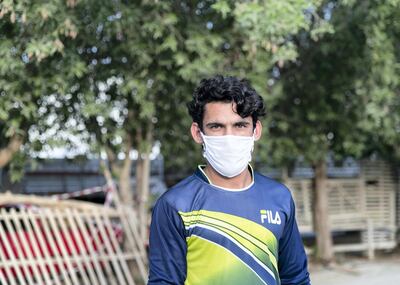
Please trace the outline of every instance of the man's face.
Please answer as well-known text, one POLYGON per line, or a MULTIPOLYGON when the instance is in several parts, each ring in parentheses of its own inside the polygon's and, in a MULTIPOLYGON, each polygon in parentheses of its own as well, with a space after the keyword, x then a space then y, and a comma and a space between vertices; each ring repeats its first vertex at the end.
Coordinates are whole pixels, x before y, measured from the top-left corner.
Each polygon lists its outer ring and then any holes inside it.
MULTIPOLYGON (((253 120, 251 116, 243 118, 236 113, 236 103, 228 102, 210 102, 205 105, 203 120, 203 134, 210 136, 221 136, 225 135, 248 136, 252 136, 254 131, 256 141, 261 135, 262 127, 260 121, 256 121, 256 128, 253 130, 253 120)), ((200 127, 197 123, 193 123, 191 131, 194 139, 197 143, 202 143, 202 139, 200 135, 200 127)))
POLYGON ((226 135, 249 136, 253 136, 253 121, 251 116, 243 118, 235 112, 236 110, 236 103, 212 102, 205 105, 203 120, 203 131, 205 135, 216 136, 226 135))

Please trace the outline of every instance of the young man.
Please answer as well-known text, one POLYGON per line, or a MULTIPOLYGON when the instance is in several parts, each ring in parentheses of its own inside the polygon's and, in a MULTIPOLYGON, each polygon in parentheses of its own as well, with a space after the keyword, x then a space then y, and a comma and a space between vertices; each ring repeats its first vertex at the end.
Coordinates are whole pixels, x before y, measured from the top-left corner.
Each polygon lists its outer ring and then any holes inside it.
POLYGON ((196 172, 165 193, 157 202, 154 208, 150 232, 150 267, 149 284, 225 285, 254 285, 259 284, 278 285, 297 285, 310 284, 306 257, 295 219, 294 203, 289 191, 285 186, 254 171, 250 165, 254 142, 261 137, 262 125, 258 118, 264 114, 264 105, 262 99, 246 81, 231 77, 216 76, 209 79, 202 80, 188 106, 189 112, 193 119, 191 133, 194 140, 203 146, 203 155, 207 161, 206 166, 199 166, 196 172))

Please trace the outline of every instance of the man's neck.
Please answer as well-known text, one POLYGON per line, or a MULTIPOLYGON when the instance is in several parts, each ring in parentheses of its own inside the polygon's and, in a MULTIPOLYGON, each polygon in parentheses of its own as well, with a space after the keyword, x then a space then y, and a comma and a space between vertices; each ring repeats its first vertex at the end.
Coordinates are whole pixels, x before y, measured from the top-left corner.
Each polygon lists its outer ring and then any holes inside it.
POLYGON ((207 163, 207 165, 204 169, 204 171, 211 183, 212 184, 216 186, 228 189, 242 189, 248 187, 252 182, 252 176, 248 168, 247 168, 240 174, 232 178, 225 177, 221 175, 216 171, 209 165, 207 163))

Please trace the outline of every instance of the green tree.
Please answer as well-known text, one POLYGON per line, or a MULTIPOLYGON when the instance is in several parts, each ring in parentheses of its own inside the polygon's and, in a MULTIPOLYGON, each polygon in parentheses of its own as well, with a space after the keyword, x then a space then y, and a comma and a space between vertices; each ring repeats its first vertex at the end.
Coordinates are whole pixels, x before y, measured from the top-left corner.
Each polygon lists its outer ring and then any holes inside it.
MULTIPOLYGON (((265 88, 268 69, 276 62, 282 63, 296 58, 296 50, 289 36, 303 29, 309 30, 310 21, 302 12, 320 1, 297 1, 283 5, 278 1, 251 3, 244 1, 177 1, 107 2, 100 5, 91 1, 80 1, 76 7, 74 17, 82 20, 77 26, 77 37, 68 47, 79 52, 79 57, 86 67, 84 75, 80 80, 71 82, 70 97, 61 104, 66 121, 71 117, 68 110, 73 110, 74 120, 81 123, 88 132, 88 142, 99 151, 105 149, 115 174, 119 175, 119 185, 124 201, 132 201, 129 178, 131 164, 129 154, 133 148, 139 151, 139 160, 136 174, 138 186, 138 206, 143 214, 145 210, 148 193, 149 163, 149 150, 155 138, 162 141, 167 163, 184 165, 197 155, 187 131, 190 124, 184 102, 188 101, 194 85, 203 77, 216 73, 230 73, 251 78, 260 89, 265 88), (122 167, 117 167, 117 154, 126 153, 122 167), (182 151, 188 154, 183 158, 182 151)), ((316 24, 315 33, 322 32, 322 28, 316 24)))
MULTIPOLYGON (((248 78, 259 92, 266 100, 270 100, 268 89, 268 83, 271 78, 270 71, 273 67, 295 60, 297 56, 297 48, 293 41, 295 35, 301 31, 308 31, 315 38, 329 30, 329 25, 322 19, 318 18, 312 23, 308 15, 320 5, 321 1, 218 1, 187 1, 174 8, 178 20, 175 26, 180 35, 176 38, 177 48, 171 55, 174 60, 174 76, 170 75, 168 79, 173 83, 173 89, 169 90, 175 95, 158 98, 156 108, 159 120, 155 132, 156 138, 162 141, 163 152, 165 156, 167 171, 171 173, 188 170, 187 166, 200 161, 200 150, 192 141, 188 131, 191 121, 187 114, 185 103, 189 101, 194 88, 200 79, 217 73, 234 75, 248 78)), ((258 149, 263 149, 264 143, 258 149)))
POLYGON ((357 7, 362 2, 354 1, 348 1, 349 8, 354 9, 364 17, 364 22, 360 27, 364 33, 366 38, 365 43, 365 59, 363 64, 364 68, 359 68, 364 72, 363 76, 359 77, 355 83, 358 94, 364 97, 365 113, 364 121, 361 126, 368 135, 366 142, 365 154, 375 153, 393 162, 400 163, 400 114, 400 71, 399 67, 400 59, 400 54, 398 50, 400 42, 400 1, 396 0, 390 1, 371 1, 367 4, 357 7))
MULTIPOLYGON (((38 139, 34 144, 30 132, 41 132, 46 124, 47 105, 52 103, 48 100, 48 96, 56 96, 65 93, 66 88, 65 79, 71 77, 79 76, 81 67, 71 60, 71 55, 67 54, 64 47, 64 41, 76 37, 76 27, 67 13, 74 5, 74 1, 54 1, 50 3, 35 3, 31 1, 21 1, 17 2, 4 0, 0 4, 0 55, 1 59, 0 70, 0 168, 11 162, 15 154, 19 152, 21 146, 25 144, 25 150, 32 148, 37 150, 41 148, 42 144, 38 139)), ((14 162, 21 160, 17 158, 14 162)))
MULTIPOLYGON (((39 133, 48 125, 59 131, 66 129, 79 135, 97 152, 105 151, 114 173, 119 179, 119 187, 124 201, 132 201, 129 176, 131 167, 130 152, 135 149, 139 152, 139 161, 136 173, 138 185, 138 207, 141 213, 145 212, 148 193, 149 163, 149 152, 155 138, 163 141, 163 151, 169 164, 187 165, 198 151, 189 144, 188 128, 190 123, 183 102, 188 102, 194 86, 203 77, 218 73, 231 74, 249 78, 260 92, 265 96, 269 71, 276 64, 281 66, 297 57, 297 52, 293 40, 298 31, 308 31, 315 36, 325 31, 324 20, 311 22, 307 14, 320 5, 321 0, 302 0, 283 2, 278 0, 260 1, 158 1, 154 0, 128 1, 58 0, 51 3, 34 3, 30 0, 14 6, 12 1, 2 1, 3 23, 13 32, 8 35, 10 41, 24 45, 23 35, 29 34, 28 41, 32 41, 38 47, 22 49, 8 61, 18 60, 21 72, 16 90, 9 90, 10 97, 20 93, 21 86, 35 87, 39 99, 33 100, 23 96, 27 101, 44 104, 44 108, 36 107, 31 113, 49 118, 56 116, 56 120, 43 120, 29 119, 39 133), (35 75, 28 72, 30 62, 37 64, 35 75), (22 84, 23 80, 32 80, 36 75, 39 79, 36 84, 22 84), (24 62, 25 55, 29 57, 29 62, 24 62), (117 159, 122 152, 124 160, 117 159)), ((6 53, 14 53, 11 45, 2 50, 6 53)), ((5 81, 10 81, 5 70, 2 74, 5 81)), ((147 216, 141 214, 143 225, 147 216)))
POLYGON ((388 27, 398 16, 398 0, 383 4, 379 1, 328 1, 323 5, 320 13, 326 17, 334 27, 334 33, 325 35, 320 41, 314 41, 310 34, 304 33, 297 36, 296 43, 299 48, 299 56, 297 61, 279 70, 278 83, 275 87, 276 96, 272 103, 269 133, 271 140, 271 156, 275 161, 288 162, 299 156, 303 157, 315 169, 314 190, 314 226, 317 236, 317 257, 324 262, 328 263, 334 260, 328 215, 328 199, 325 185, 326 171, 325 160, 328 154, 332 153, 338 158, 350 155, 361 157, 367 150, 376 151, 382 146, 396 148, 399 130, 398 87, 398 55, 394 47, 398 41, 395 27, 388 27), (383 142, 376 138, 388 138, 383 142))

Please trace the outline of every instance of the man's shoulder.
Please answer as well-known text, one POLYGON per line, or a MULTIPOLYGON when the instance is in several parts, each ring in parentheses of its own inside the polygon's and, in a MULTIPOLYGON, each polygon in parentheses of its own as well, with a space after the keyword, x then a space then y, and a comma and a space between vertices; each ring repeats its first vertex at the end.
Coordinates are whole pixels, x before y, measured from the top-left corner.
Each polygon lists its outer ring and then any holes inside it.
POLYGON ((281 182, 279 182, 279 181, 264 175, 260 173, 255 171, 254 173, 255 177, 255 181, 266 186, 267 186, 280 189, 285 191, 289 191, 289 189, 281 182))
POLYGON ((167 190, 158 200, 160 202, 166 203, 174 208, 178 209, 188 203, 192 200, 196 190, 201 182, 197 179, 195 175, 193 174, 182 180, 172 187, 167 190))
POLYGON ((293 199, 291 192, 287 186, 280 182, 276 180, 263 175, 259 173, 255 173, 255 178, 256 186, 261 193, 262 197, 264 197, 269 201, 273 201, 278 205, 283 208, 284 211, 289 213, 292 209, 293 199))
POLYGON ((287 186, 280 182, 276 180, 266 176, 258 172, 254 172, 256 186, 260 187, 269 191, 270 192, 274 192, 281 195, 291 197, 291 192, 287 186))

